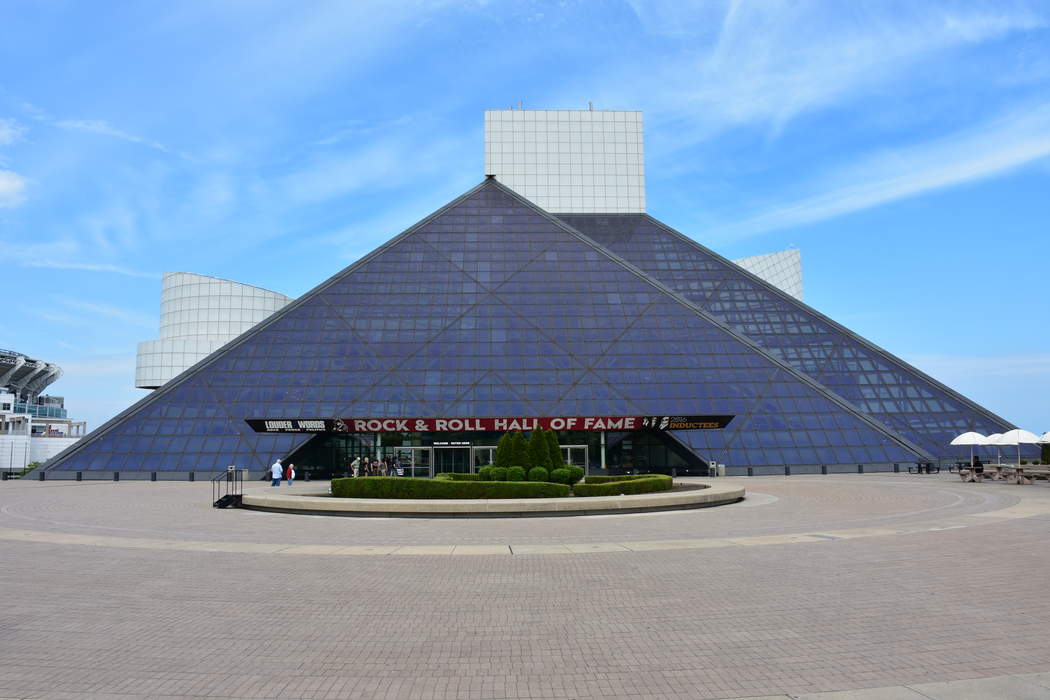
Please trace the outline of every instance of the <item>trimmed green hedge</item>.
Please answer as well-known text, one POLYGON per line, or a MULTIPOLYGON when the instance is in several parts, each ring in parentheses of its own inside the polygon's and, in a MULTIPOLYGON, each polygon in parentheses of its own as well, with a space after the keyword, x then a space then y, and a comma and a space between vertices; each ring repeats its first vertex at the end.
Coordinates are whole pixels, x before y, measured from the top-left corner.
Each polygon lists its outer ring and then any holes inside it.
POLYGON ((517 466, 512 466, 507 469, 507 481, 517 482, 520 481, 526 481, 526 471, 523 467, 517 466))
POLYGON ((588 484, 595 484, 608 483, 632 480, 649 478, 653 476, 661 476, 654 474, 624 474, 611 476, 601 475, 597 475, 587 476, 584 481, 588 484))
POLYGON ((536 482, 549 482, 549 471, 543 467, 533 467, 528 472, 527 476, 529 481, 536 482))
MULTIPOLYGON (((649 475, 632 475, 631 478, 608 480, 597 483, 591 481, 592 477, 587 478, 588 483, 578 484, 573 487, 574 496, 586 497, 599 496, 608 496, 649 493, 670 490, 673 484, 672 477, 665 475, 651 474, 649 475)), ((600 479, 608 479, 611 477, 596 477, 600 479)))
POLYGON ((549 498, 566 497, 570 495, 570 487, 560 484, 532 482, 466 481, 397 477, 360 477, 332 479, 332 496, 344 498, 437 499, 535 498, 549 498))
POLYGON ((480 474, 463 473, 440 473, 435 475, 434 479, 438 479, 454 481, 480 481, 481 477, 480 474))

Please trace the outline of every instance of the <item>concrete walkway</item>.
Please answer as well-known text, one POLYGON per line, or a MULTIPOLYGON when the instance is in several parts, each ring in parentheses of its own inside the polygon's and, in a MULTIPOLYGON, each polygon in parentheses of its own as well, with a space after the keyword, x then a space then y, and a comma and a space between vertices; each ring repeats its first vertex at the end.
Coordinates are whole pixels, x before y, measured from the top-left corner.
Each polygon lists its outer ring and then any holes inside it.
POLYGON ((774 695, 744 698, 734 698, 725 700, 1044 700, 1050 697, 1050 673, 1036 673, 992 677, 979 679, 920 684, 909 686, 891 686, 857 690, 796 694, 774 695))
POLYGON ((658 513, 492 520, 340 518, 212 509, 208 484, 5 482, 0 487, 0 587, 8 594, 0 610, 0 696, 54 700, 211 697, 447 699, 601 698, 675 700, 769 697, 842 698, 1050 698, 1044 675, 1050 671, 1050 487, 963 483, 951 475, 843 475, 741 479, 749 500, 718 508, 658 513))

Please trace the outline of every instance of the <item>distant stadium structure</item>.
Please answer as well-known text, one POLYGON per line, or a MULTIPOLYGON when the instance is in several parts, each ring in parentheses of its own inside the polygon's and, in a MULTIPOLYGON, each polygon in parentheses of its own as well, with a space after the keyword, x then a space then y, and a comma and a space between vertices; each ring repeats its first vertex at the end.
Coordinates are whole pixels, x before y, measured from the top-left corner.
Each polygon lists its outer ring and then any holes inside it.
POLYGON ((26 355, 12 350, 0 349, 0 389, 12 394, 21 402, 34 403, 43 390, 62 376, 62 369, 57 365, 30 357, 26 355))
POLYGON ((16 351, 0 349, 0 474, 17 476, 32 464, 43 462, 72 445, 86 433, 86 423, 68 419, 63 397, 43 395, 43 391, 62 376, 62 370, 58 365, 33 358, 16 351))

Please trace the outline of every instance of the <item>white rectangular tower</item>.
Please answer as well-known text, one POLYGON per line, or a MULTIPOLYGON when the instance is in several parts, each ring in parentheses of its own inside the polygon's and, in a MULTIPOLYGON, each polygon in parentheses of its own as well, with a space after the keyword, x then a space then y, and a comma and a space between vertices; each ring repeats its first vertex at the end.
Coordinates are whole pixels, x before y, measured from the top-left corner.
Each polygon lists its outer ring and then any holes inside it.
POLYGON ((486 110, 485 115, 485 172, 547 211, 554 213, 645 213, 645 195, 642 115, 640 111, 566 110, 486 110))

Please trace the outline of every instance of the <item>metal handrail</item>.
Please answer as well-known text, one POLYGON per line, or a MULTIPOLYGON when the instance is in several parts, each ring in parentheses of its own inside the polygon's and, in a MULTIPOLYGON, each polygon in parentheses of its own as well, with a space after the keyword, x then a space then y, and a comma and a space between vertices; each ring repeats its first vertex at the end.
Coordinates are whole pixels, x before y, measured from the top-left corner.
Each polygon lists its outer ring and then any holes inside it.
POLYGON ((224 471, 220 472, 211 478, 213 507, 221 507, 220 502, 234 502, 239 505, 240 499, 243 494, 243 471, 231 465, 224 471), (233 498, 226 498, 232 496, 233 498))

